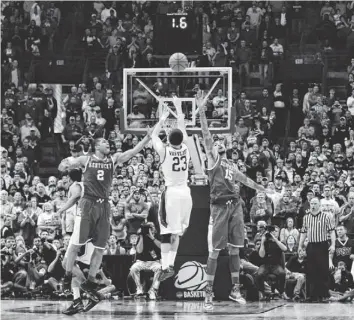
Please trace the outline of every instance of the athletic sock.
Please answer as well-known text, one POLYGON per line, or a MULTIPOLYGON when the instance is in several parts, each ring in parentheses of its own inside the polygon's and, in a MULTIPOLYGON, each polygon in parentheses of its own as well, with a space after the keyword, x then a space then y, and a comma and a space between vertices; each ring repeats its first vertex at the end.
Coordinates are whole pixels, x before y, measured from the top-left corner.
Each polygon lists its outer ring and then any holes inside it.
POLYGON ((166 252, 161 252, 161 259, 162 269, 164 270, 168 269, 169 265, 169 252, 165 253, 166 252))
POLYGON ((213 285, 215 275, 217 267, 217 259, 213 259, 209 257, 208 258, 206 272, 206 279, 209 285, 213 285))
POLYGON ((72 288, 73 294, 73 299, 76 300, 80 298, 80 289, 78 287, 74 287, 72 288))
POLYGON ((175 251, 170 251, 168 257, 168 265, 170 266, 174 266, 174 263, 176 258, 177 252, 175 251))
POLYGON ((239 284, 239 280, 240 264, 240 259, 239 255, 230 255, 229 265, 230 269, 232 284, 239 284))

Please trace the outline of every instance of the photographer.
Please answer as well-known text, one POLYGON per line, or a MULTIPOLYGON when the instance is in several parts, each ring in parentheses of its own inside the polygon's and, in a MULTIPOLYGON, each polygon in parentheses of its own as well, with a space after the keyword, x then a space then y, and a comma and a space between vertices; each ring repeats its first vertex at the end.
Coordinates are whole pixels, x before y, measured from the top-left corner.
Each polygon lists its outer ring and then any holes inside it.
POLYGON ((343 261, 339 261, 337 266, 333 272, 331 273, 330 280, 330 289, 331 297, 332 295, 331 291, 333 291, 338 292, 343 294, 349 290, 354 288, 353 276, 346 268, 346 263, 343 261))
POLYGON ((268 226, 266 230, 261 239, 261 245, 259 251, 259 255, 263 260, 263 264, 259 268, 257 272, 256 279, 256 283, 258 288, 262 295, 264 295, 264 283, 267 279, 267 275, 272 275, 276 276, 278 284, 278 290, 281 295, 284 299, 288 299, 284 291, 285 287, 285 275, 283 253, 287 251, 287 247, 282 243, 278 240, 275 227, 273 226, 268 226))
POLYGON ((158 281, 161 271, 161 265, 160 261, 161 257, 161 242, 154 237, 156 232, 153 223, 150 222, 145 224, 141 225, 141 229, 138 241, 136 248, 137 257, 137 261, 133 264, 130 270, 130 273, 135 283, 137 288, 136 295, 143 295, 143 290, 142 285, 140 279, 140 271, 152 271, 154 275, 153 281, 151 287, 148 292, 150 300, 156 300, 156 294, 159 288, 160 282, 158 281))
POLYGON ((58 249, 57 249, 55 258, 50 264, 48 267, 48 284, 53 290, 54 291, 61 291, 60 289, 60 285, 59 285, 63 277, 64 277, 65 271, 62 265, 62 262, 64 258, 66 251, 67 248, 63 247, 58 249))
POLYGON ((37 285, 43 284, 44 279, 47 273, 47 264, 46 259, 51 261, 54 259, 53 254, 55 255, 55 250, 51 244, 47 242, 48 233, 45 231, 41 233, 41 238, 36 237, 33 241, 33 245, 32 249, 30 249, 20 254, 15 261, 16 264, 20 264, 26 266, 27 270, 28 278, 27 284, 30 290, 34 290, 37 285))
POLYGON ((12 283, 14 275, 15 275, 15 267, 14 263, 15 255, 15 247, 16 249, 15 238, 12 236, 8 236, 5 241, 5 245, 4 248, 2 248, 0 252, 1 256, 1 284, 4 285, 4 288, 8 286, 11 282, 12 283))

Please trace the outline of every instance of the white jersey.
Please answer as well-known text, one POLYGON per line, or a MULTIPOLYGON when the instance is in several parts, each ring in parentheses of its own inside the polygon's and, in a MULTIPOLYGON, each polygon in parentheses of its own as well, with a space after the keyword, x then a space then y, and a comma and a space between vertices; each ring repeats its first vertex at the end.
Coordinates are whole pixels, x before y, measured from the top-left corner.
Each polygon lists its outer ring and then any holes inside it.
MULTIPOLYGON (((79 255, 76 259, 77 262, 80 262, 87 265, 90 265, 91 261, 91 258, 95 247, 94 246, 91 241, 88 241, 84 246, 84 250, 83 254, 79 255)), ((66 259, 69 251, 67 250, 65 254, 65 257, 66 259)), ((70 240, 69 246, 71 245, 71 241, 70 240)), ((77 219, 81 219, 80 217, 77 219)))
POLYGON ((183 143, 180 149, 176 149, 168 145, 165 148, 165 157, 161 165, 166 187, 167 186, 176 186, 187 185, 188 181, 188 173, 190 158, 190 154, 187 145, 183 143))
POLYGON ((89 265, 91 264, 91 258, 95 247, 94 246, 92 243, 93 242, 87 242, 85 245, 84 253, 76 258, 76 261, 80 262, 84 264, 89 265))
POLYGON ((79 200, 70 208, 66 211, 67 215, 68 213, 74 215, 74 216, 81 215, 79 207, 79 202, 83 196, 84 192, 84 189, 83 182, 77 182, 75 181, 70 187, 68 193, 68 198, 69 200, 72 195, 72 191, 71 191, 74 186, 79 185, 81 189, 81 195, 79 200))
MULTIPOLYGON (((66 215, 68 218, 68 212, 72 215, 74 224, 74 230, 69 242, 69 246, 74 242, 75 245, 77 241, 78 243, 79 232, 79 228, 81 221, 81 214, 79 206, 79 202, 83 196, 84 192, 83 182, 75 182, 69 187, 68 198, 72 197, 71 196, 72 189, 75 185, 79 185, 81 189, 81 196, 73 206, 67 210, 67 215, 66 215)), ((76 258, 76 261, 78 261, 84 264, 89 265, 90 265, 91 257, 93 253, 94 249, 92 242, 87 242, 84 247, 84 253, 76 258)), ((68 250, 67 249, 65 257, 67 254, 68 250)))

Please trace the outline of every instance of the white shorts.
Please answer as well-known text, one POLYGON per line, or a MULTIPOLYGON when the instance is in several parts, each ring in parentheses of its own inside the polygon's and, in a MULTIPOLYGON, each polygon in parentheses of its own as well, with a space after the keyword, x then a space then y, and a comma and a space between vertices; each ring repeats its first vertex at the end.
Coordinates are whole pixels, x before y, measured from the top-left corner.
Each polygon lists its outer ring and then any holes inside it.
POLYGON ((188 227, 192 208, 192 199, 190 189, 188 186, 167 186, 165 193, 165 199, 166 217, 167 227, 160 225, 161 234, 173 234, 182 235, 188 227))
MULTIPOLYGON (((89 265, 91 260, 92 255, 95 248, 91 241, 90 240, 84 244, 85 248, 85 249, 84 253, 76 258, 76 261, 89 265)), ((75 218, 74 229, 69 242, 68 247, 71 245, 76 245, 76 246, 80 245, 79 240, 80 230, 81 216, 76 214, 75 218)), ((65 258, 67 258, 68 250, 67 250, 65 254, 65 258)))
POLYGON ((69 245, 71 244, 78 245, 82 245, 84 244, 80 244, 80 229, 81 219, 81 215, 75 215, 74 218, 74 225, 73 232, 70 239, 69 245))

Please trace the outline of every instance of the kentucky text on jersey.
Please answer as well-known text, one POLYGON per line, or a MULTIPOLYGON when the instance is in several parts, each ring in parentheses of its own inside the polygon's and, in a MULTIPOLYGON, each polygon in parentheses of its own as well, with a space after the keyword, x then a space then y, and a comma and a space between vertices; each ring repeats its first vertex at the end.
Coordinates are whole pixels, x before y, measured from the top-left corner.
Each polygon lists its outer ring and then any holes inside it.
POLYGON ((110 190, 112 182, 114 171, 114 165, 112 157, 109 157, 105 159, 98 159, 95 155, 89 158, 85 169, 83 175, 84 193, 84 197, 87 196, 93 198, 101 198, 108 199, 110 194, 110 190))
POLYGON ((100 163, 98 162, 94 163, 90 162, 88 165, 89 168, 106 169, 112 169, 113 164, 111 163, 100 163))
POLYGON ((177 156, 177 157, 186 156, 187 154, 187 149, 183 150, 179 151, 181 150, 176 150, 176 151, 169 149, 171 150, 167 150, 169 151, 169 155, 174 157, 177 156))

